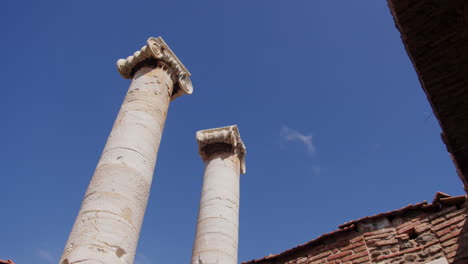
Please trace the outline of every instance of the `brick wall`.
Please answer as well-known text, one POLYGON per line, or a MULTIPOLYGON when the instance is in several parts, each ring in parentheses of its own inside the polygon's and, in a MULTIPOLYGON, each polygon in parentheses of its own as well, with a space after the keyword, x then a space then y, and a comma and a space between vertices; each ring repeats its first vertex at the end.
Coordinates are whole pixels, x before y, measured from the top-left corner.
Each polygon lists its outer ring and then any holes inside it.
MULTIPOLYGON (((422 213, 414 216, 398 217, 389 222, 388 227, 379 230, 367 232, 363 234, 367 248, 373 263, 426 263, 430 261, 445 257, 449 263, 457 263, 454 258, 460 245, 461 233, 463 231, 465 223, 465 209, 459 209, 455 206, 451 206, 439 212, 433 213, 422 213)), ((456 260, 462 259, 459 256, 456 260)), ((468 260, 464 259, 466 264, 468 260)))
POLYGON ((438 204, 425 205, 414 210, 409 210, 396 214, 383 214, 379 217, 372 217, 357 221, 334 232, 322 236, 305 244, 279 254, 248 262, 244 262, 244 264, 260 263, 265 264, 362 264, 366 263, 385 264, 426 263, 443 258, 449 263, 458 264, 468 264, 468 223, 466 219, 465 203, 455 205, 445 206, 438 204))
POLYGON ((468 97, 468 84, 466 80, 466 73, 468 69, 468 63, 466 63, 466 42, 467 36, 466 23, 468 6, 467 1, 459 0, 387 0, 392 15, 396 26, 400 32, 402 41, 409 56, 416 70, 423 89, 442 128, 442 138, 453 159, 460 177, 465 185, 465 189, 468 194, 468 136, 468 97))

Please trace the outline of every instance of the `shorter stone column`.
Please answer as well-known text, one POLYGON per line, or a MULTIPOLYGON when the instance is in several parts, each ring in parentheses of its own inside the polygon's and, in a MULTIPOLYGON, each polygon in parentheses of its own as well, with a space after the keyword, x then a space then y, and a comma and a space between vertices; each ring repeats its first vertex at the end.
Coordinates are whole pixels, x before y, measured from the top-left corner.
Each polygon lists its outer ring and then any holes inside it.
POLYGON ((199 147, 199 153, 206 164, 205 170, 197 225, 191 263, 194 264, 237 264, 238 246, 239 207, 240 189, 240 173, 245 174, 245 158, 246 150, 239 133, 237 125, 225 127, 205 130, 197 132, 196 137, 199 147))

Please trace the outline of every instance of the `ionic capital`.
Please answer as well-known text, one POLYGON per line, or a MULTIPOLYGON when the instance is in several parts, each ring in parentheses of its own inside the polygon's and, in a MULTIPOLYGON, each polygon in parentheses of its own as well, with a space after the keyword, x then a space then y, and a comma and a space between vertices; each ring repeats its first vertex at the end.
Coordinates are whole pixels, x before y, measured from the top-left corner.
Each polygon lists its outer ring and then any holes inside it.
POLYGON ((190 79, 190 73, 161 37, 155 38, 151 37, 147 40, 147 44, 130 56, 125 59, 119 59, 117 62, 117 68, 122 77, 128 79, 132 78, 136 71, 147 64, 162 62, 169 68, 169 72, 175 80, 174 85, 173 93, 171 97, 171 100, 183 94, 191 94, 193 91, 192 83, 190 79))
POLYGON ((242 140, 241 140, 239 131, 236 125, 231 126, 223 127, 198 131, 196 134, 196 139, 198 143, 199 149, 199 153, 203 160, 208 160, 210 155, 218 151, 230 152, 238 155, 240 162, 240 171, 243 175, 246 171, 245 162, 246 149, 242 140))

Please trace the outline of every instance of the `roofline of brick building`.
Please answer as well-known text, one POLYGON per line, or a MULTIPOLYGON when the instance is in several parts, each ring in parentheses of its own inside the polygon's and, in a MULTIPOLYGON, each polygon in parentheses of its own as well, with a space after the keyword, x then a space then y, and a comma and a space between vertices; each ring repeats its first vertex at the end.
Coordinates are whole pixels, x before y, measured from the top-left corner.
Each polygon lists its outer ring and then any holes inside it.
POLYGON ((466 2, 460 0, 450 1, 426 0, 419 1, 401 0, 387 0, 389 8, 394 20, 395 25, 401 35, 401 39, 418 76, 421 85, 424 91, 442 130, 441 137, 454 163, 457 172, 464 184, 466 192, 468 193, 468 136, 468 84, 465 77, 468 70, 468 63, 463 61, 466 60, 465 51, 467 34, 465 29, 466 9, 466 2))
POLYGON ((437 192, 432 203, 430 204, 426 201, 415 204, 411 204, 396 210, 381 213, 365 217, 345 223, 339 226, 337 230, 322 235, 305 243, 277 254, 268 256, 258 259, 242 262, 242 264, 251 264, 258 263, 269 260, 273 260, 279 257, 284 256, 309 247, 314 246, 324 240, 333 236, 350 231, 356 231, 357 225, 364 222, 374 221, 380 218, 389 217, 396 217, 411 211, 415 211, 419 210, 428 211, 433 210, 438 211, 446 207, 456 205, 461 205, 465 203, 466 197, 465 195, 453 197, 447 194, 441 192, 437 192))

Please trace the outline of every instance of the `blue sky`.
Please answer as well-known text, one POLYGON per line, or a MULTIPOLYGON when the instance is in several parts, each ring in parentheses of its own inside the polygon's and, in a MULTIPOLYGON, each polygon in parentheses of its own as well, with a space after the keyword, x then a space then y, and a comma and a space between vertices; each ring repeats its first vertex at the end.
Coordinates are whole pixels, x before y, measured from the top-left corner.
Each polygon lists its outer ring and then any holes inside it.
POLYGON ((0 11, 2 61, 0 71, 3 90, 0 164, 2 168, 0 210, 0 258, 12 258, 18 263, 48 264, 57 262, 78 212, 81 201, 129 84, 116 70, 115 62, 141 48, 149 36, 162 36, 192 73, 195 93, 177 99, 171 103, 159 153, 151 194, 140 238, 136 264, 163 263, 188 263, 190 259, 204 166, 197 152, 195 134, 197 130, 237 124, 247 148, 247 173, 241 177, 241 202, 239 260, 244 261, 283 251, 335 229, 343 222, 431 199, 437 190, 456 195, 463 194, 461 184, 439 135, 440 129, 404 48, 385 1, 257 1, 7 1, 0 11))

